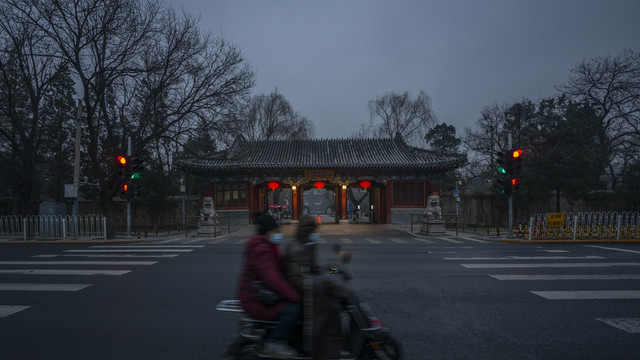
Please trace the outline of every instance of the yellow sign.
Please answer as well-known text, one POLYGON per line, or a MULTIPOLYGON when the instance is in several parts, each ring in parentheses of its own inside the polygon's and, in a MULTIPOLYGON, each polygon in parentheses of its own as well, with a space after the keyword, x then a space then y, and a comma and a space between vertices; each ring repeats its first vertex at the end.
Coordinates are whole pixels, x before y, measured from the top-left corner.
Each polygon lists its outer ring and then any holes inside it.
POLYGON ((547 215, 546 227, 564 227, 565 225, 565 213, 551 213, 547 215))

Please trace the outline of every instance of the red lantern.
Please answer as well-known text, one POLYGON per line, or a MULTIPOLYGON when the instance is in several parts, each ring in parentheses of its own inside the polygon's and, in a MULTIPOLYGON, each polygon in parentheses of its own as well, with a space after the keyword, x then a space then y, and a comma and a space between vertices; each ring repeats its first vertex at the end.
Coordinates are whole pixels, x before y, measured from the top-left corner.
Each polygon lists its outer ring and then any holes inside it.
POLYGON ((366 180, 362 181, 361 180, 360 186, 366 190, 367 190, 367 188, 371 186, 371 182, 370 182, 366 180))
POLYGON ((319 191, 325 186, 324 182, 320 181, 316 181, 314 185, 318 190, 319 191))
POLYGON ((277 182, 273 181, 268 183, 268 187, 274 191, 279 187, 279 184, 277 182))

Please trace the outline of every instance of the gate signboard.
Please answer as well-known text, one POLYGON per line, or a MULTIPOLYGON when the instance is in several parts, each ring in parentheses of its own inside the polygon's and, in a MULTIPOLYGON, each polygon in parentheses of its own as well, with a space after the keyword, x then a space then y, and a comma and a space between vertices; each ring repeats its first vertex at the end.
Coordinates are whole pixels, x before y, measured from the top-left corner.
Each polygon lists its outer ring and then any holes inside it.
POLYGON ((565 213, 548 213, 547 216, 546 226, 549 227, 564 227, 565 225, 565 213))

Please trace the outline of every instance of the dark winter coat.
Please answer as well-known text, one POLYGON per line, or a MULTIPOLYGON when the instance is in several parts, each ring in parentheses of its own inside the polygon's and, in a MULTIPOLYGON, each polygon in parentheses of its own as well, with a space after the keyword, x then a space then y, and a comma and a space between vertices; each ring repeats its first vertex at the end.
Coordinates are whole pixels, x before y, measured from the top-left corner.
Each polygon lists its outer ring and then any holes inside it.
POLYGON ((251 317, 258 320, 271 321, 275 320, 282 312, 287 302, 297 303, 302 301, 301 294, 292 287, 285 279, 279 266, 278 251, 277 246, 270 242, 266 236, 258 235, 253 235, 245 247, 244 256, 244 265, 241 273, 237 293, 237 297, 240 299, 244 312, 251 317), (279 294, 283 301, 273 306, 265 306, 256 299, 251 283, 255 280, 261 281, 266 287, 279 294))
POLYGON ((314 232, 316 225, 314 221, 311 217, 305 216, 300 221, 295 239, 287 244, 285 249, 284 264, 284 271, 286 279, 301 293, 303 293, 303 280, 305 271, 314 274, 319 273, 319 268, 316 261, 315 246, 306 246, 309 242, 309 235, 314 232))
POLYGON ((339 358, 341 350, 345 349, 345 343, 342 334, 341 318, 342 300, 351 296, 350 290, 341 275, 322 275, 318 276, 314 276, 313 285, 314 309, 313 307, 314 314, 312 336, 313 360, 323 360, 339 358))

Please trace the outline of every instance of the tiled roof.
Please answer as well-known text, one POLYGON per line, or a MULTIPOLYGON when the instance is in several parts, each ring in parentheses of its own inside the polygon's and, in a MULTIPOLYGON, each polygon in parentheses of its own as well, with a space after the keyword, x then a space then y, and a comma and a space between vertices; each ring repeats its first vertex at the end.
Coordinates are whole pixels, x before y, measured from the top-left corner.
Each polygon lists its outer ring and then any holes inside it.
POLYGON ((396 170, 402 169, 413 170, 446 170, 456 168, 466 163, 466 155, 445 155, 407 145, 400 136, 393 139, 329 139, 256 141, 236 140, 230 148, 199 159, 177 159, 177 166, 193 173, 210 173, 224 171, 243 171, 263 169, 373 169, 396 170))

